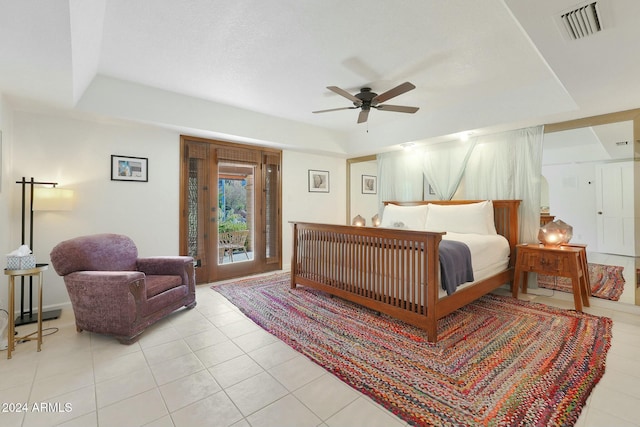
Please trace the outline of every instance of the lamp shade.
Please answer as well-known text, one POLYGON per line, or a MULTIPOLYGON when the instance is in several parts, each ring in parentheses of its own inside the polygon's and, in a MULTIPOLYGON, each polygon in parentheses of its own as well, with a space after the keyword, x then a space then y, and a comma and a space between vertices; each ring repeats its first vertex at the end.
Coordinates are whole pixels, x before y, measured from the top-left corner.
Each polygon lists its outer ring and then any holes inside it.
POLYGON ((365 226, 366 222, 366 221, 362 216, 358 215, 357 216, 353 218, 352 223, 353 226, 365 226))
POLYGON ((541 227, 538 234, 538 240, 546 246, 559 246, 569 242, 572 237, 573 227, 560 220, 555 220, 557 221, 550 222, 541 227))
POLYGON ((39 187, 34 189, 33 200, 33 211, 66 211, 71 210, 73 206, 74 192, 68 189, 39 187))

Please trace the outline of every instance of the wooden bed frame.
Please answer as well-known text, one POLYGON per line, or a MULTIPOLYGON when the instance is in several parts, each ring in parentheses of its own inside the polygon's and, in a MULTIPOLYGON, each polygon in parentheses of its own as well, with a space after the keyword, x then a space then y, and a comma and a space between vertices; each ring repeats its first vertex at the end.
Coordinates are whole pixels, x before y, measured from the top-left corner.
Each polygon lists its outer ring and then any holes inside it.
MULTIPOLYGON (((507 269, 487 278, 461 288, 451 295, 439 298, 439 260, 438 247, 444 233, 415 231, 409 230, 293 222, 293 247, 291 267, 291 288, 301 285, 315 288, 386 314, 426 330, 430 342, 437 342, 437 320, 504 284, 513 282, 515 255, 515 247, 518 242, 518 214, 519 200, 493 200, 496 230, 509 241, 511 255, 507 269)), ((450 201, 384 202, 404 206, 413 206, 432 203, 446 205, 475 203, 479 200, 450 201)))

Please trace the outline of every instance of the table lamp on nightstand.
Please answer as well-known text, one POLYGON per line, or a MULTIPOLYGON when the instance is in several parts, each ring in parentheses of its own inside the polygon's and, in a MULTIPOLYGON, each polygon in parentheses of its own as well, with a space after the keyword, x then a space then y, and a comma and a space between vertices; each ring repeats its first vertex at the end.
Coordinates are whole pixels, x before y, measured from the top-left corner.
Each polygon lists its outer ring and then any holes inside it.
POLYGON ((353 218, 352 225, 354 226, 358 226, 362 227, 366 225, 366 221, 361 215, 357 215, 357 216, 353 218))
POLYGON ((540 228, 538 235, 539 241, 548 247, 557 247, 570 241, 572 237, 573 229, 572 227, 561 220, 556 220, 546 224, 540 228))

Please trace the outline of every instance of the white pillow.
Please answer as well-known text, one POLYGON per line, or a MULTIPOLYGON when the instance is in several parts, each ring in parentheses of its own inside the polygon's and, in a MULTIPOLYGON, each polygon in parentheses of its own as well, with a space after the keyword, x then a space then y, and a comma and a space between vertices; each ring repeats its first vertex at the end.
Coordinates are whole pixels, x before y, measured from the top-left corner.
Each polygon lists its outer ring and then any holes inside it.
POLYGON ((495 227, 493 205, 491 201, 482 201, 484 202, 456 205, 444 205, 430 204, 426 224, 426 229, 430 231, 446 231, 458 233, 493 235, 497 234, 495 227))
POLYGON ((400 206, 392 204, 387 204, 384 208, 381 224, 381 227, 402 228, 418 230, 424 230, 428 211, 428 205, 410 206, 400 206))

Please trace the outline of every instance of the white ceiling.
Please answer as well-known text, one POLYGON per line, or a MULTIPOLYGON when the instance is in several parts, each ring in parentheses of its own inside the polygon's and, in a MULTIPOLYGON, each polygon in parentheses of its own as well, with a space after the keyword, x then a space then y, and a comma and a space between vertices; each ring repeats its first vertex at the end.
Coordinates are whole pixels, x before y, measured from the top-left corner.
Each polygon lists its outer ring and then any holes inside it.
MULTIPOLYGON (((22 106, 34 103, 137 120, 117 107, 91 108, 102 98, 107 105, 104 82, 119 82, 197 99, 200 105, 226 106, 254 118, 256 112, 271 116, 275 127, 295 121, 309 133, 328 131, 347 142, 340 149, 347 155, 370 153, 407 141, 438 140, 466 130, 481 133, 547 123, 640 107, 640 56, 635 52, 640 36, 640 2, 636 0, 597 0, 604 30, 587 38, 569 42, 555 19, 560 13, 579 4, 574 0, 406 0, 400 3, 381 0, 327 0, 320 2, 292 0, 182 0, 108 0, 74 1, 0 0, 0 92, 22 106), (332 84, 354 93, 366 85, 379 94, 405 81, 413 82, 417 88, 388 102, 421 108, 415 115, 372 110, 367 124, 356 124, 357 110, 348 110, 313 115, 310 111, 350 106, 350 102, 325 88, 332 84)), ((221 130, 203 123, 186 125, 179 112, 145 120, 202 135, 214 135, 221 130)), ((243 135, 239 132, 225 134, 229 139, 245 137, 278 144, 278 133, 243 135)), ((128 97, 120 98, 120 104, 136 101, 131 90, 128 97)))

